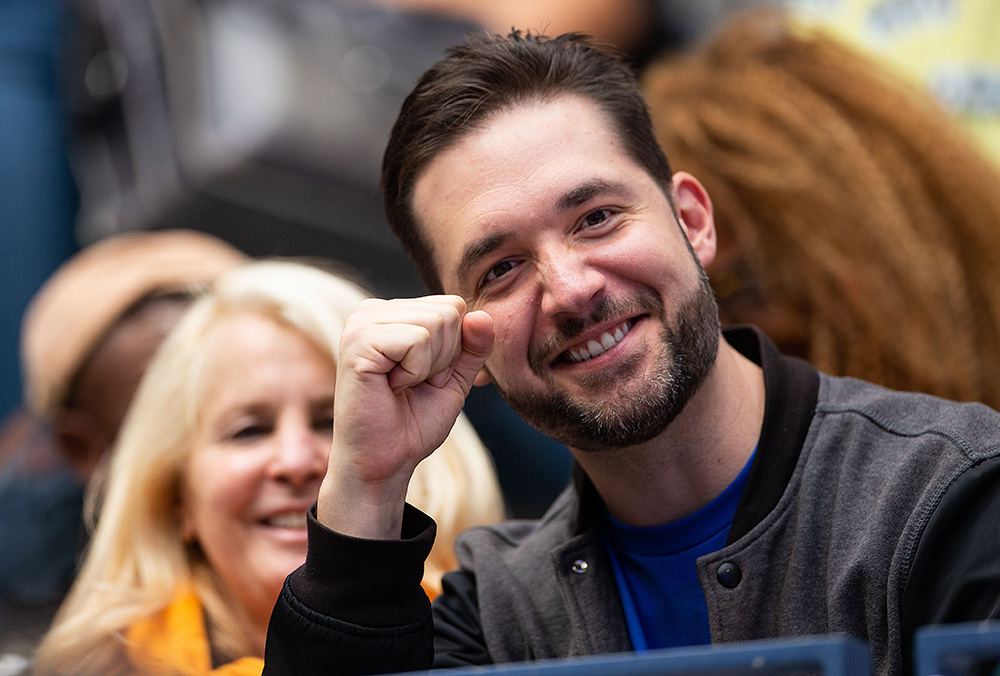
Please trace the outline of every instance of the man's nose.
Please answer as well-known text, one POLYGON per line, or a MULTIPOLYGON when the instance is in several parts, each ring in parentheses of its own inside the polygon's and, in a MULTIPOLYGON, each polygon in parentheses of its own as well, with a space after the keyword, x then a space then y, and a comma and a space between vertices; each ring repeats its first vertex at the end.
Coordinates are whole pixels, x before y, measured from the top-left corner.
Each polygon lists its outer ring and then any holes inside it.
POLYGON ((541 310, 550 317, 565 314, 579 315, 587 312, 595 300, 600 297, 606 286, 605 274, 593 265, 581 254, 563 250, 550 256, 539 265, 542 284, 541 310))

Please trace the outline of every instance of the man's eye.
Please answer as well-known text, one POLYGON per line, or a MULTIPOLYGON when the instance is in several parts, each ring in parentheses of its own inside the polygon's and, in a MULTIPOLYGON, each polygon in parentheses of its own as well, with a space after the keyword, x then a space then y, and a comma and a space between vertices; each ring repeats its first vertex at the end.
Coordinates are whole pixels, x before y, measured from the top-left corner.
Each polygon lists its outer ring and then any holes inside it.
POLYGON ((598 225, 610 218, 612 212, 608 209, 599 209, 588 214, 584 217, 583 222, 584 227, 590 227, 598 225))
POLYGON ((492 267, 486 274, 483 279, 484 284, 485 283, 491 282, 504 275, 514 268, 518 264, 515 261, 505 260, 492 267))

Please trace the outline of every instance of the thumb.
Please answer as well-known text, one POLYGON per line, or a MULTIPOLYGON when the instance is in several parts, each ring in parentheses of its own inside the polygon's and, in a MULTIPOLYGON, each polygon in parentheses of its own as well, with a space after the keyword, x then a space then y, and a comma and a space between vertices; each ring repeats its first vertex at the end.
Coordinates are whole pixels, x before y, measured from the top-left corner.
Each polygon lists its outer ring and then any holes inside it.
POLYGON ((478 310, 466 314, 463 319, 462 332, 462 352, 453 367, 453 374, 460 379, 466 394, 470 391, 474 381, 493 349, 495 338, 495 329, 491 316, 484 311, 478 310))

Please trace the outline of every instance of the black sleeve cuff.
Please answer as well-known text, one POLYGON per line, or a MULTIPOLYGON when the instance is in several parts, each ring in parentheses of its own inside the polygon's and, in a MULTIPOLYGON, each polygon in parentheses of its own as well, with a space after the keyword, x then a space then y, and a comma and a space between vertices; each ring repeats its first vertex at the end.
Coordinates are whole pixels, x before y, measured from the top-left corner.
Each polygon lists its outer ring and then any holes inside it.
POLYGON ((404 513, 401 540, 371 540, 352 537, 330 530, 317 521, 315 503, 307 515, 308 551, 304 565, 291 573, 287 580, 289 589, 300 603, 319 614, 357 625, 375 628, 397 627, 419 621, 427 615, 429 602, 421 586, 425 561, 432 547, 437 527, 430 517, 407 503, 404 513))

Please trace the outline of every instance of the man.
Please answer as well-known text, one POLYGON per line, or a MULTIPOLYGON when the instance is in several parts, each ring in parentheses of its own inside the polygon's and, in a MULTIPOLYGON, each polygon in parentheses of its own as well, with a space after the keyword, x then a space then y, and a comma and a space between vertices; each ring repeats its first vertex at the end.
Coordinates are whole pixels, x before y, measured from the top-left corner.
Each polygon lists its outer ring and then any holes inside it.
POLYGON ((961 405, 820 374, 804 362, 780 356, 763 334, 748 328, 722 334, 703 270, 716 252, 711 200, 694 176, 671 172, 652 135, 644 102, 627 67, 573 35, 550 39, 513 34, 508 38, 476 36, 428 72, 405 103, 386 152, 382 178, 387 214, 432 291, 447 295, 363 303, 346 325, 339 353, 333 448, 311 528, 307 563, 289 577, 271 620, 264 670, 274 673, 372 673, 845 631, 870 642, 878 675, 902 674, 915 626, 989 616, 1000 593, 992 510, 1000 505, 1000 415, 980 405, 961 405), (579 468, 577 479, 542 519, 469 531, 459 545, 460 564, 431 610, 419 590, 421 566, 433 536, 433 523, 402 501, 411 470, 445 435, 473 384, 488 378, 531 424, 569 445, 579 468))
POLYGON ((154 352, 198 291, 222 272, 249 259, 243 253, 215 237, 196 231, 127 232, 93 243, 65 262, 33 297, 23 320, 21 345, 27 409, 7 424, 11 431, 23 427, 22 440, 4 450, 0 478, 0 534, 8 545, 0 562, 0 655, 29 655, 74 578, 81 544, 84 487, 94 478, 115 439, 143 373, 154 352))

